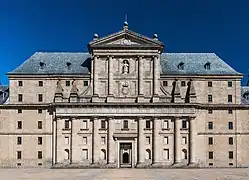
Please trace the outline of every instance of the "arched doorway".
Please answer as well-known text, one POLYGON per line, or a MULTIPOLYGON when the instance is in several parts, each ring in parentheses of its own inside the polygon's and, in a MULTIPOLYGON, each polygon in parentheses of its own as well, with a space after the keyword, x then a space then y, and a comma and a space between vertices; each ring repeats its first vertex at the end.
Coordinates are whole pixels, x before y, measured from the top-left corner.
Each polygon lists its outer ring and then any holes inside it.
POLYGON ((126 152, 124 152, 123 155, 123 162, 124 164, 128 164, 129 162, 129 154, 126 152))

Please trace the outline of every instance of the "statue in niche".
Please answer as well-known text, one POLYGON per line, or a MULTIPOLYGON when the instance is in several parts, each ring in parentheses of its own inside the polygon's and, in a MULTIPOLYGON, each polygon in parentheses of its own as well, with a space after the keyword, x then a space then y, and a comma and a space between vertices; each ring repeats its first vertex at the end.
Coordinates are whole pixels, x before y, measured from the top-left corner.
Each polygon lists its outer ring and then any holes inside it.
POLYGON ((128 74, 129 72, 129 64, 128 60, 124 60, 123 63, 123 74, 128 74))

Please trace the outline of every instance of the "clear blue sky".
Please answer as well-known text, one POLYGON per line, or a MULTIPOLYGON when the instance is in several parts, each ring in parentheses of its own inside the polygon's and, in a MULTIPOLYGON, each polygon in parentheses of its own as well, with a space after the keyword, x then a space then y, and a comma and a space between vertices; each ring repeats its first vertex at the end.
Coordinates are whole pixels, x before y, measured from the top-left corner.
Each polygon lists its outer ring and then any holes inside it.
POLYGON ((9 83, 5 73, 12 70, 37 51, 55 51, 78 52, 87 51, 87 43, 91 41, 94 33, 98 33, 100 37, 120 30, 123 25, 125 12, 128 12, 128 17, 129 29, 150 37, 156 32, 161 40, 166 45, 165 52, 215 52, 230 65, 236 70, 247 75, 249 72, 249 0, 132 0, 55 0, 0 0, 0 79, 4 85, 9 83))

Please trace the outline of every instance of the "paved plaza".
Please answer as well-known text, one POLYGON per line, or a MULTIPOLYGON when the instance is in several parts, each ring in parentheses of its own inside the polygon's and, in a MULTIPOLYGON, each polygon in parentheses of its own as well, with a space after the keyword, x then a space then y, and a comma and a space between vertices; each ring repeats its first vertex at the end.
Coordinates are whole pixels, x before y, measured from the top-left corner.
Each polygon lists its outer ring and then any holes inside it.
POLYGON ((200 180, 198 179, 205 180, 249 180, 249 169, 245 168, 246 169, 0 169, 0 180, 124 180, 122 179, 129 180, 200 180))

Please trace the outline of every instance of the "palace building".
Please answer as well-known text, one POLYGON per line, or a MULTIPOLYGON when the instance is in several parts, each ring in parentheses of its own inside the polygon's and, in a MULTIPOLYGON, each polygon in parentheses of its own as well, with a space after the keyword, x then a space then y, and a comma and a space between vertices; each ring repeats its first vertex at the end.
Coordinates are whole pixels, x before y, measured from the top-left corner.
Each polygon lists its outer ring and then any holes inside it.
POLYGON ((169 168, 174 167, 249 167, 249 86, 241 87, 241 80, 243 76, 232 68, 214 53, 169 53, 156 34, 151 38, 139 34, 128 29, 128 23, 125 21, 123 29, 118 32, 101 38, 96 33, 93 39, 88 45, 88 52, 76 53, 54 52, 37 52, 8 74, 9 86, 0 86, 0 163, 1 167, 106 167, 113 168, 130 167, 134 168, 153 167, 169 168))

